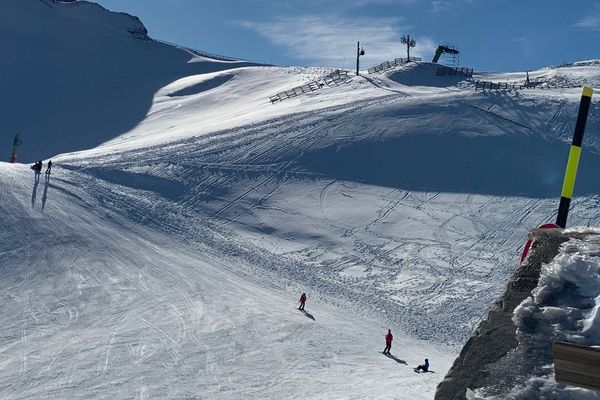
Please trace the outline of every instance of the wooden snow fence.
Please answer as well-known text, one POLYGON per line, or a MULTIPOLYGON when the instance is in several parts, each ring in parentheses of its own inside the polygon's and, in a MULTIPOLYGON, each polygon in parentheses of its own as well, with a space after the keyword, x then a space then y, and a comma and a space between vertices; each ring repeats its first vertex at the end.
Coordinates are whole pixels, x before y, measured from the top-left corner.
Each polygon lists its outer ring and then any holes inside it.
POLYGON ((194 55, 199 56, 210 58, 223 61, 232 61, 230 62, 239 61, 247 61, 242 59, 226 56, 215 54, 188 47, 162 40, 155 39, 151 39, 152 41, 164 44, 184 50, 194 55))
POLYGON ((281 92, 269 97, 271 103, 275 103, 277 101, 282 101, 286 99, 298 96, 302 94, 313 92, 325 86, 330 86, 334 85, 339 86, 339 84, 344 82, 349 78, 348 71, 342 71, 338 70, 333 73, 326 75, 321 80, 310 82, 302 86, 300 86, 281 92))
POLYGON ((558 383, 580 387, 600 391, 600 349, 566 342, 556 341, 553 346, 555 373, 555 379, 558 383))
MULTIPOLYGON (((545 83, 547 82, 534 81, 522 83, 497 82, 483 81, 475 81, 475 90, 512 90, 535 89, 542 89, 547 90, 556 89, 560 89, 581 88, 582 85, 552 85, 545 83)), ((584 86, 588 84, 584 84, 584 86)))
POLYGON ((405 64, 409 62, 413 62, 422 61, 421 57, 412 57, 408 58, 396 58, 391 61, 386 61, 378 65, 367 70, 369 74, 381 72, 400 65, 405 64))
POLYGON ((472 77, 473 73, 473 69, 464 67, 459 68, 457 67, 452 67, 442 66, 437 68, 436 75, 439 76, 445 76, 462 75, 466 77, 472 77))

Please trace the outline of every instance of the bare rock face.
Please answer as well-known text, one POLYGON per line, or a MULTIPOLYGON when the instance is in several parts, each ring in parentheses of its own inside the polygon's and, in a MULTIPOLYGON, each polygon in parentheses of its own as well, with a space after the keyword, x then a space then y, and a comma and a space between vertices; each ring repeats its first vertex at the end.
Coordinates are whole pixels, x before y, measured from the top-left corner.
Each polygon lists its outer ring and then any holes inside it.
MULTIPOLYGON (((537 287, 542 264, 550 262, 558 254, 560 245, 569 239, 559 230, 534 230, 530 233, 533 243, 528 258, 518 268, 510 279, 502 296, 492 307, 486 319, 482 321, 474 334, 467 342, 443 381, 438 385, 435 400, 465 399, 467 388, 472 389, 486 387, 492 387, 498 384, 497 370, 506 370, 503 360, 519 345, 516 336, 516 327, 512 319, 515 308, 530 295, 532 290, 537 287)), ((518 365, 519 360, 515 360, 511 356, 511 365, 518 365)))

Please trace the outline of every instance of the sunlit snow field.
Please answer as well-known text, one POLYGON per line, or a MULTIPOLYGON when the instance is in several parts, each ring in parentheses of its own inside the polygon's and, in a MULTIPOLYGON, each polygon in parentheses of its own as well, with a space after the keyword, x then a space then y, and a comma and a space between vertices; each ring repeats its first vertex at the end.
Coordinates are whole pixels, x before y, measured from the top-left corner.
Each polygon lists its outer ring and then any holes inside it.
MULTIPOLYGON (((268 96, 323 77, 331 68, 278 67, 211 60, 165 45, 129 37, 124 28, 140 22, 106 13, 97 6, 57 4, 50 8, 32 0, 8 3, 12 17, 0 12, 0 22, 12 32, 0 45, 2 52, 23 48, 32 36, 40 59, 16 58, 0 66, 1 76, 21 76, 6 83, 5 127, 12 132, 22 120, 23 145, 18 164, 0 163, 0 294, 4 306, 0 315, 0 397, 11 399, 64 398, 192 398, 430 399, 467 338, 514 271, 529 229, 554 219, 581 89, 566 88, 582 84, 598 87, 600 64, 594 61, 530 72, 529 76, 560 86, 551 90, 474 91, 473 79, 520 80, 525 74, 479 74, 474 79, 436 76, 436 65, 416 62, 381 74, 352 76, 342 84, 273 104, 268 96), (59 41, 42 41, 51 18, 57 18, 74 39, 67 47, 59 41), (40 74, 37 66, 70 57, 74 48, 80 50, 75 66, 40 74), (54 160, 52 175, 36 180, 27 164, 41 158, 54 160), (387 328, 394 332, 393 359, 382 355, 387 328), (417 374, 412 369, 428 357, 433 373, 417 374), (295 309, 301 292, 308 293, 307 315, 295 309), (34 88, 47 97, 34 102, 25 100, 34 88), (119 63, 99 61, 109 51, 119 63), (28 15, 30 25, 9 22, 28 15), (113 22, 88 25, 89 18, 113 22)), ((569 226, 597 226, 600 185, 594 174, 600 166, 598 138, 599 106, 593 101, 569 226)))

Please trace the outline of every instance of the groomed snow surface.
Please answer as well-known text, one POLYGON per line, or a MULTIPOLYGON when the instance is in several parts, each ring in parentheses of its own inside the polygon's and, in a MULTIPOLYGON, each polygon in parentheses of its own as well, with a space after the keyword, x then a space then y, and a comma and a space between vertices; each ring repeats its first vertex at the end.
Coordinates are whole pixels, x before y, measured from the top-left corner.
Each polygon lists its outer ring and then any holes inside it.
MULTIPOLYGON (((206 399, 299 398, 322 399, 431 399, 463 342, 502 290, 515 266, 529 229, 553 220, 581 90, 570 88, 583 82, 598 88, 600 69, 596 60, 532 72, 531 77, 551 79, 556 88, 543 90, 475 92, 472 79, 437 77, 435 64, 415 63, 378 75, 353 77, 343 84, 271 105, 268 96, 323 77, 332 68, 275 67, 213 60, 131 35, 128 30, 140 31, 140 21, 120 15, 116 20, 97 6, 26 0, 2 3, 2 54, 18 50, 31 56, 15 57, 0 65, 5 94, 0 122, 12 134, 21 126, 20 162, 53 158, 53 175, 36 180, 27 164, 0 163, 0 295, 4 306, 0 316, 0 397, 9 399, 70 398, 206 399), (393 359, 382 355, 387 328, 394 332, 393 359), (433 373, 417 374, 412 368, 428 357, 433 373), (301 292, 308 293, 307 315, 295 309, 301 292), (50 39, 46 33, 63 31, 69 40, 50 39)), ((569 225, 599 226, 599 106, 593 102, 569 225)), ((493 74, 494 80, 518 79, 516 75, 493 74)))
POLYGON ((450 356, 430 343, 404 337, 398 330, 391 358, 382 355, 387 325, 379 318, 369 318, 312 298, 310 289, 306 315, 296 309, 299 293, 264 282, 236 254, 218 253, 209 248, 187 245, 146 225, 104 208, 68 171, 58 170, 47 181, 43 175, 37 183, 26 166, 1 163, 0 168, 0 211, 2 254, 1 372, 0 395, 3 399, 200 398, 222 399, 243 398, 392 398, 400 392, 414 398, 432 398, 435 384, 451 362, 450 356), (418 375, 411 370, 427 355, 433 362, 434 373, 418 375))

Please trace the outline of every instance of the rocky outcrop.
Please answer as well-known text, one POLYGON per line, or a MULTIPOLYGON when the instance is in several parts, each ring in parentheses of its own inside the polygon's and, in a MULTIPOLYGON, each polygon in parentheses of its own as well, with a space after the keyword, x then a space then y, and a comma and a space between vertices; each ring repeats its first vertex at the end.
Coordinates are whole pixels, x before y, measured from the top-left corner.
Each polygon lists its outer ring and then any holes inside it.
POLYGON ((530 295, 532 290, 537 287, 542 264, 550 262, 558 253, 561 244, 570 238, 559 230, 533 230, 529 235, 533 241, 529 256, 518 268, 510 279, 502 296, 492 307, 486 319, 482 321, 472 337, 467 342, 443 381, 438 385, 435 400, 465 399, 467 388, 472 389, 497 385, 496 367, 498 363, 517 347, 516 327, 512 319, 515 308, 530 295))

